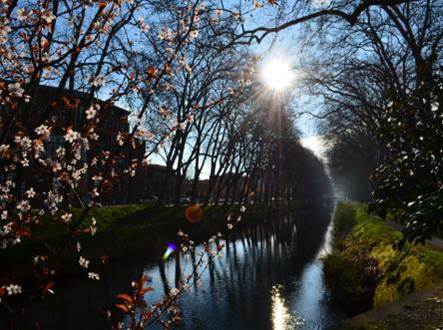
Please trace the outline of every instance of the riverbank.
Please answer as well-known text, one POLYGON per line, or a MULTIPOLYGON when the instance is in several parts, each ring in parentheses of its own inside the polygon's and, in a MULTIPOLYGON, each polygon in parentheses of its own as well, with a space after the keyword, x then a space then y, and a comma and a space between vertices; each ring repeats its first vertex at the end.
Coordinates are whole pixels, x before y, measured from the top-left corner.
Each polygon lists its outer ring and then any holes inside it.
MULTIPOLYGON (((137 204, 97 208, 92 210, 82 226, 82 231, 79 235, 79 240, 82 245, 82 255, 92 261, 101 262, 102 258, 108 262, 119 261, 128 261, 149 255, 161 255, 164 251, 166 242, 176 242, 178 229, 191 234, 193 239, 196 243, 220 232, 224 233, 228 231, 226 217, 230 214, 242 215, 243 220, 236 225, 241 226, 247 225, 249 219, 258 218, 264 215, 310 204, 308 202, 294 201, 289 203, 257 204, 248 208, 244 213, 240 212, 240 205, 222 205, 203 207, 203 219, 197 223, 191 223, 185 220, 185 206, 165 207, 157 207, 152 204, 137 204), (96 223, 97 233, 92 237, 87 231, 94 217, 96 223)), ((9 272, 2 272, 1 277, 20 274, 25 274, 31 258, 36 255, 48 255, 58 247, 67 232, 66 226, 55 222, 51 219, 46 219, 35 231, 35 236, 24 239, 22 243, 17 246, 0 251, 0 260, 3 268, 9 272)), ((77 260, 74 245, 68 251, 62 266, 62 271, 69 272, 79 267, 73 267, 77 260)), ((74 221, 80 214, 80 209, 71 209, 74 221)))
MULTIPOLYGON (((179 327, 185 329, 198 329, 202 324, 215 325, 221 329, 270 329, 281 326, 281 320, 290 327, 294 321, 301 322, 302 318, 306 328, 328 328, 336 323, 337 316, 333 307, 328 304, 322 273, 322 263, 316 257, 327 249, 325 239, 330 223, 332 205, 304 203, 299 207, 281 208, 274 204, 271 214, 264 205, 261 211, 249 208, 243 215, 243 219, 232 230, 226 231, 221 242, 224 247, 221 255, 202 269, 200 281, 190 280, 190 291, 180 297, 179 304, 182 308, 183 321, 179 327), (285 313, 284 319, 274 317, 276 305, 281 306, 280 311, 285 313)), ((29 323, 26 319, 23 328, 31 328, 38 321, 41 329, 104 329, 108 324, 104 311, 116 311, 115 304, 120 302, 116 297, 117 293, 131 293, 131 282, 145 275, 150 279, 149 284, 154 290, 145 296, 149 305, 160 301, 166 294, 179 285, 177 281, 185 279, 193 272, 194 266, 206 247, 195 239, 195 253, 174 253, 167 261, 162 258, 168 243, 178 236, 174 229, 171 238, 158 239, 157 252, 153 254, 151 248, 143 248, 137 252, 140 258, 134 258, 132 253, 127 252, 127 258, 135 259, 130 261, 125 258, 114 260, 114 256, 109 255, 110 260, 105 269, 99 271, 100 264, 91 261, 88 270, 80 269, 80 276, 55 278, 53 290, 57 293, 35 301, 28 309, 29 323), (100 281, 89 280, 87 275, 89 271, 100 273, 100 281)), ((203 228, 205 223, 220 222, 221 227, 227 229, 225 217, 221 218, 215 214, 213 219, 207 218, 205 213, 204 219, 196 226, 189 224, 193 228, 203 228)), ((81 252, 89 259, 89 249, 84 247, 81 252)), ((240 211, 238 205, 233 211, 240 211)))
POLYGON ((441 329, 443 325, 443 282, 430 288, 416 291, 394 302, 379 308, 362 313, 348 320, 342 324, 342 329, 384 329, 388 330, 403 329, 431 329, 429 330, 441 329))
MULTIPOLYGON (((406 244, 401 250, 394 247, 396 243, 401 239, 401 234, 394 226, 380 218, 372 216, 367 213, 366 206, 362 204, 341 202, 337 206, 334 217, 334 238, 335 242, 333 252, 324 259, 325 264, 324 271, 326 280, 334 300, 351 316, 370 310, 379 311, 413 293, 435 289, 439 287, 443 278, 443 253, 429 246, 406 244)), ((351 327, 391 329, 390 324, 395 324, 395 318, 402 319, 401 312, 396 316, 388 312, 378 314, 365 324, 365 317, 360 317, 358 322, 344 324, 351 327)), ((430 308, 425 308, 427 299, 418 293, 414 302, 408 301, 408 313, 415 316, 418 324, 429 326, 426 322, 430 319, 425 312, 430 308)), ((436 327, 441 326, 438 322, 442 322, 443 312, 437 318, 437 323, 431 325, 436 327)))

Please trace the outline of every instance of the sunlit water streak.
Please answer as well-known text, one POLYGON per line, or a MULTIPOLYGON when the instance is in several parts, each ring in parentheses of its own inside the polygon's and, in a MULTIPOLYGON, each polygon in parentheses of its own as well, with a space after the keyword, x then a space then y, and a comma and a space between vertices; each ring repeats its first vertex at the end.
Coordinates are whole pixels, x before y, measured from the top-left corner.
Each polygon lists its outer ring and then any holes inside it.
MULTIPOLYGON (((335 324, 336 317, 327 300, 327 289, 324 282, 322 257, 331 250, 332 224, 326 224, 320 238, 304 238, 312 228, 298 229, 291 219, 283 219, 280 223, 272 228, 268 225, 258 226, 224 241, 226 248, 222 256, 216 259, 203 274, 199 285, 193 283, 192 289, 180 299, 180 304, 183 308, 184 320, 181 329, 272 329, 278 330, 297 329, 322 329, 335 324), (318 245, 311 243, 318 240, 318 245), (306 257, 307 252, 313 257, 306 257)), ((163 265, 164 269, 148 267, 144 273, 153 278, 153 282, 163 279, 167 279, 164 290, 170 290, 177 281, 177 276, 190 273, 193 269, 191 259, 182 256, 163 265), (177 259, 180 264, 180 270, 177 274, 177 259)), ((154 301, 162 296, 162 290, 157 290, 156 295, 149 297, 154 301)), ((316 221, 320 219, 307 217, 307 221, 316 221)), ((202 249, 197 247, 196 254, 202 249)))
POLYGON ((306 265, 298 282, 298 288, 291 299, 293 302, 292 308, 293 312, 302 315, 304 320, 303 324, 299 324, 297 328, 316 329, 322 329, 330 325, 330 319, 328 313, 330 307, 325 303, 328 294, 324 279, 323 268, 323 258, 331 252, 332 248, 332 244, 333 222, 331 221, 327 229, 322 246, 319 250, 315 259, 306 265))
POLYGON ((286 300, 282 296, 281 289, 281 285, 274 285, 271 291, 272 307, 272 325, 274 330, 288 330, 293 329, 299 326, 304 324, 304 319, 300 317, 296 317, 294 314, 289 311, 286 300))
MULTIPOLYGON (((257 221, 255 225, 228 236, 223 254, 207 267, 200 281, 191 281, 191 289, 179 299, 178 304, 183 312, 183 321, 179 328, 196 330, 201 329, 258 330, 263 329, 323 329, 336 324, 337 318, 334 310, 328 302, 323 276, 323 264, 320 258, 329 250, 332 227, 328 228, 330 221, 330 208, 317 207, 299 210, 289 215, 275 216, 264 221, 257 221)), ((115 303, 115 295, 129 290, 129 283, 143 274, 149 275, 154 291, 147 295, 148 304, 156 302, 177 285, 182 278, 193 270, 193 257, 172 253, 166 262, 161 259, 169 241, 165 239, 157 262, 148 256, 138 261, 114 266, 97 282, 82 278, 76 278, 57 288, 57 294, 35 304, 30 311, 29 322, 39 321, 42 329, 101 329, 109 327, 103 313, 115 303)), ((197 245, 196 252, 202 251, 197 245)))

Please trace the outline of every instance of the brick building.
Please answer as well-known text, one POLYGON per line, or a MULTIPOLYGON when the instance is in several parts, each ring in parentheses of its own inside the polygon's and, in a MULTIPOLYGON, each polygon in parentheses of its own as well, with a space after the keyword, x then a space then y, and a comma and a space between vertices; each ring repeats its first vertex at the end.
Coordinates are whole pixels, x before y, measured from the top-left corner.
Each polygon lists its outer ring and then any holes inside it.
MULTIPOLYGON (((99 120, 94 130, 99 136, 98 141, 90 141, 90 149, 82 151, 81 162, 89 163, 93 156, 99 156, 104 149, 113 152, 119 147, 116 141, 117 132, 128 132, 130 128, 129 119, 130 112, 119 107, 109 105, 106 101, 91 99, 89 94, 76 91, 70 93, 68 101, 61 105, 54 104, 58 92, 58 88, 47 86, 39 86, 34 104, 27 104, 19 121, 31 132, 43 122, 49 122, 53 128, 49 138, 45 143, 45 153, 49 156, 54 156, 58 147, 66 147, 64 136, 68 127, 78 131, 84 126, 86 119, 86 107, 92 102, 101 104, 101 109, 97 114, 99 120)), ((112 180, 107 192, 100 197, 100 202, 105 205, 136 203, 149 200, 154 200, 164 188, 167 194, 172 194, 175 180, 173 174, 167 172, 165 167, 158 165, 150 165, 136 171, 135 177, 123 176, 118 180, 112 180), (166 189, 164 184, 168 182, 166 189)), ((22 187, 18 187, 16 194, 23 196, 26 186, 38 186, 42 192, 53 188, 52 176, 41 172, 47 170, 41 167, 30 167, 25 169, 21 183, 22 187)), ((134 160, 141 161, 145 153, 146 146, 144 140, 136 139, 132 146, 119 150, 119 156, 114 161, 114 168, 119 172, 129 167, 130 162, 134 160)), ((88 202, 88 193, 92 186, 92 174, 88 171, 79 184, 78 195, 84 202, 88 202)), ((74 204, 78 203, 78 198, 72 195, 68 202, 74 204)), ((44 196, 39 196, 43 202, 44 196)))
MULTIPOLYGON (((85 123, 86 119, 86 106, 90 104, 91 100, 89 95, 81 92, 75 91, 70 94, 70 104, 64 105, 59 109, 51 110, 50 100, 53 100, 57 89, 49 86, 40 86, 38 92, 38 104, 35 108, 37 114, 37 118, 41 116, 39 109, 50 112, 50 116, 48 119, 54 123, 54 129, 45 145, 45 149, 50 155, 54 155, 58 147, 64 146, 65 142, 63 135, 67 127, 71 127, 75 130, 81 130, 85 123), (62 128, 61 132, 56 128, 62 128)), ((99 156, 101 151, 106 150, 113 152, 117 149, 116 138, 119 131, 124 132, 129 132, 129 126, 128 117, 130 112, 116 106, 110 106, 104 101, 93 99, 94 103, 99 103, 101 108, 97 115, 99 120, 95 128, 95 132, 99 135, 98 141, 90 141, 90 150, 85 150, 82 154, 82 162, 89 163, 94 156, 99 156)), ((134 188, 129 183, 129 177, 125 177, 113 183, 111 188, 107 193, 102 196, 100 201, 104 204, 121 204, 126 203, 135 198, 134 188)), ((136 149, 126 148, 124 149, 125 158, 115 160, 115 168, 119 170, 127 168, 131 159, 135 158, 141 160, 144 154, 145 146, 144 142, 140 140, 136 144, 136 149)), ((88 201, 88 193, 91 187, 91 174, 87 172, 80 184, 79 193, 84 202, 88 201)), ((75 202, 75 198, 71 198, 71 202, 75 202)))

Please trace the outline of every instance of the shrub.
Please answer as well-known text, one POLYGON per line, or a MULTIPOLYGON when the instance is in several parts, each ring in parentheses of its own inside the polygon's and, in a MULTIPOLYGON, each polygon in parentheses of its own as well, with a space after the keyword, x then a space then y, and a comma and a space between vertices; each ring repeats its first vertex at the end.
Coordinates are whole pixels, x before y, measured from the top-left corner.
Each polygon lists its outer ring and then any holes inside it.
POLYGON ((396 243, 401 239, 401 233, 393 228, 389 223, 380 218, 369 215, 363 205, 352 203, 340 203, 337 208, 334 220, 335 227, 334 234, 339 240, 335 245, 333 253, 326 257, 324 264, 324 272, 326 281, 334 299, 343 307, 344 311, 350 314, 361 312, 372 307, 378 307, 394 301, 418 289, 429 287, 443 278, 443 253, 432 249, 426 246, 407 243, 399 250, 396 243))
POLYGON ((334 300, 350 315, 354 315, 364 311, 373 307, 373 301, 379 273, 376 260, 365 253, 356 255, 340 252, 334 252, 325 259, 324 268, 325 279, 334 300))
POLYGON ((356 224, 356 220, 355 216, 356 212, 356 206, 351 203, 339 202, 335 210, 334 215, 334 236, 336 241, 343 237, 350 232, 355 225, 356 224))

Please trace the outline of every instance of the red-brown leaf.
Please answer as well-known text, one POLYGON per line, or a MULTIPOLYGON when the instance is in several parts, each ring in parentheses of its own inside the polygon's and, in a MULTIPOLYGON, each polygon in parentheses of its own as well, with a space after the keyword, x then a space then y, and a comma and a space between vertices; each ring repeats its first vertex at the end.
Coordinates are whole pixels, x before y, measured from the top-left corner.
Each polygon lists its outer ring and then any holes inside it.
POLYGON ((133 298, 127 294, 123 293, 122 294, 118 294, 116 297, 121 299, 131 304, 133 303, 133 298))
POLYGON ((24 229, 19 232, 21 236, 26 237, 30 237, 31 235, 30 231, 25 229, 24 229))
POLYGON ((147 294, 146 293, 155 290, 151 287, 146 287, 140 290, 141 295, 147 294))
POLYGON ((53 292, 52 288, 56 285, 55 284, 53 281, 49 281, 51 282, 48 282, 43 290, 44 293, 48 292, 50 290, 53 292))
POLYGON ((129 309, 126 305, 122 304, 116 304, 115 306, 124 312, 127 313, 129 312, 129 309))

